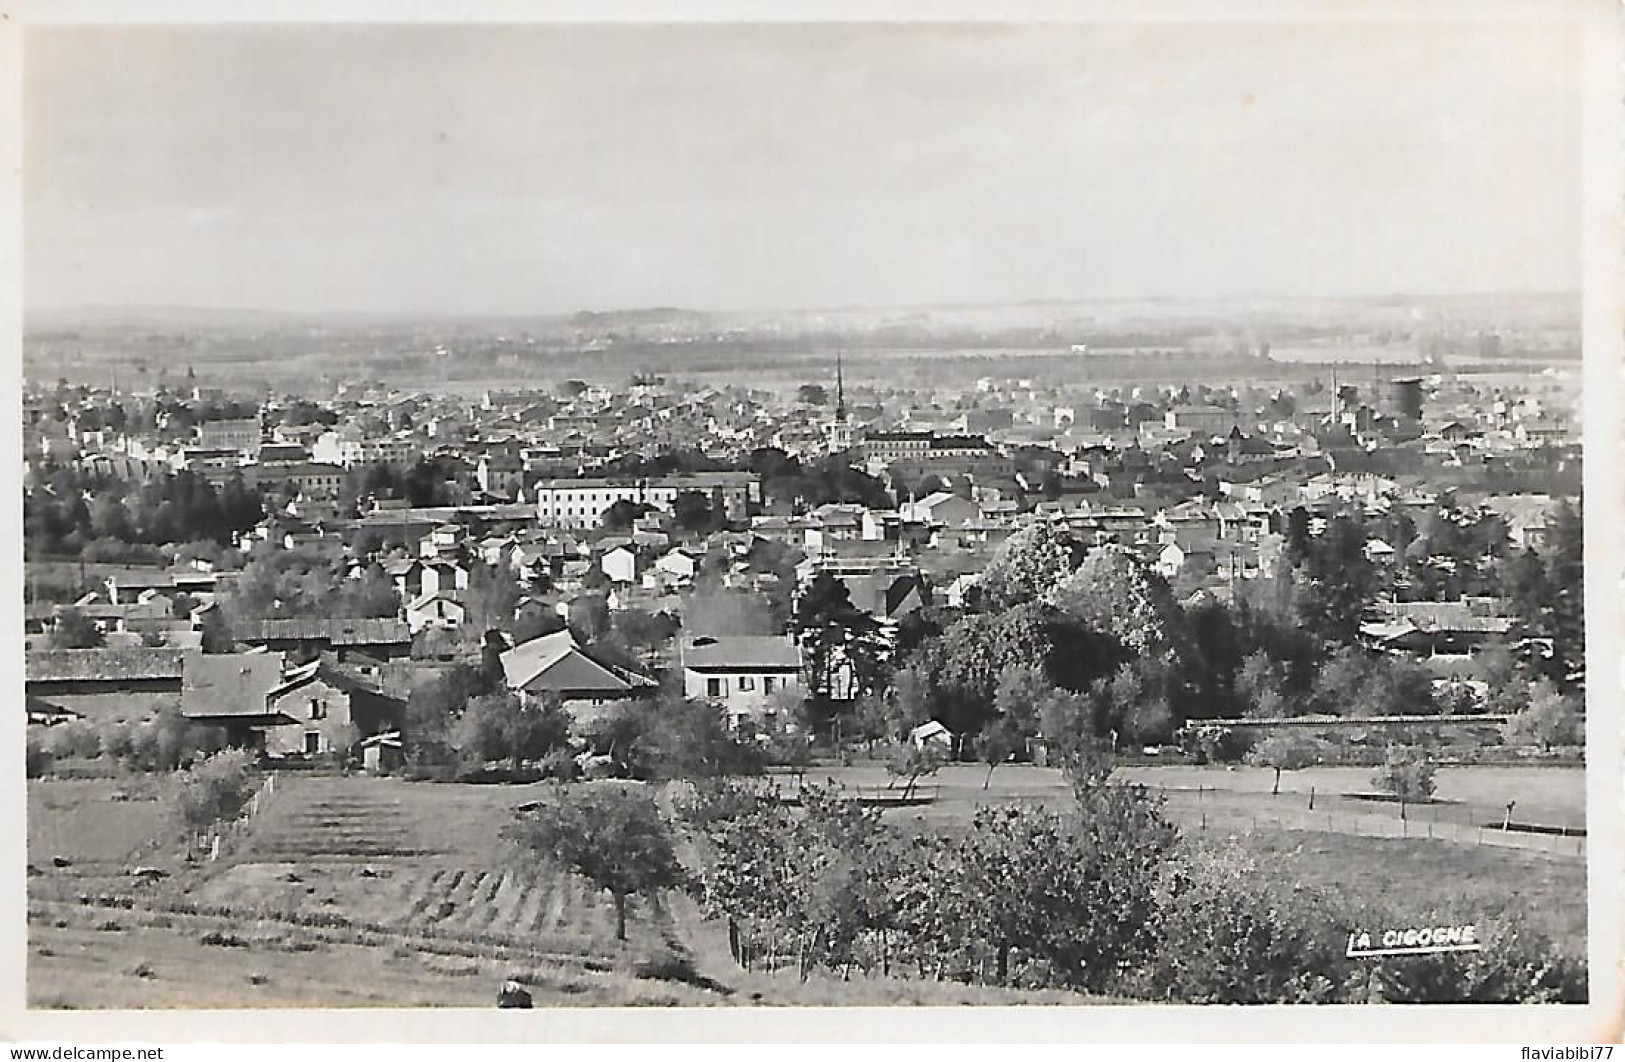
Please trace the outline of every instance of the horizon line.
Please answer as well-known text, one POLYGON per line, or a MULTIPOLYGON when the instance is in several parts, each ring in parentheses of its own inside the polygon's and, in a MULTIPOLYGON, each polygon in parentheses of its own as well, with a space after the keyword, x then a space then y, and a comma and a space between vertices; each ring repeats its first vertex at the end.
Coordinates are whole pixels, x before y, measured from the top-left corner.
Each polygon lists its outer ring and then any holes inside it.
POLYGON ((207 306, 170 303, 144 304, 97 303, 53 304, 21 307, 25 322, 30 314, 116 313, 139 314, 185 313, 227 315, 258 315, 309 318, 332 317, 370 317, 471 319, 476 318, 569 318, 583 314, 606 316, 634 313, 667 312, 720 316, 1014 308, 1050 306, 1114 305, 1138 303, 1361 302, 1413 301, 1419 303, 1503 297, 1526 298, 1584 298, 1584 289, 1483 289, 1428 293, 1385 292, 1350 294, 1149 295, 1098 297, 1041 297, 994 301, 867 303, 750 308, 721 308, 652 303, 604 308, 581 307, 565 310, 450 310, 391 308, 304 308, 253 306, 207 306))

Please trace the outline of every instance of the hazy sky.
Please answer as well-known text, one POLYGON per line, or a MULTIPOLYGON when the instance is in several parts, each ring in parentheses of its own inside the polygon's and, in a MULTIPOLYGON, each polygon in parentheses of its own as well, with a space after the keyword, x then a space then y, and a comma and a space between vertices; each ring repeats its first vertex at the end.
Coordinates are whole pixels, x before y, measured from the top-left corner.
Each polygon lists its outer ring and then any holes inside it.
POLYGON ((1578 289, 1579 121, 1576 30, 1556 24, 1446 25, 1340 24, 957 27, 857 25, 202 28, 29 28, 25 37, 25 293, 31 307, 94 304, 466 312, 545 312, 657 305, 720 309, 1142 296, 1315 295, 1578 289))

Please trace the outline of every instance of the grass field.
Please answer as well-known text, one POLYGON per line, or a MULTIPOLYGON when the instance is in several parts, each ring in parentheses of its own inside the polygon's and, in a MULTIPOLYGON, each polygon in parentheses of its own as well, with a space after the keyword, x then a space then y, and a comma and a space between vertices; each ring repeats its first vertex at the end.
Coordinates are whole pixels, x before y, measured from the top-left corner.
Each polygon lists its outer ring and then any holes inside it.
MULTIPOLYGON (((540 1005, 700 1005, 1076 1003, 1079 997, 1062 993, 1022 993, 902 980, 848 982, 740 972, 685 896, 633 903, 627 943, 615 942, 610 901, 577 877, 518 861, 501 836, 514 808, 536 798, 540 787, 443 785, 374 778, 286 775, 239 847, 217 863, 186 864, 153 780, 30 781, 29 826, 29 1000, 41 1007, 490 1006, 502 979, 525 980, 540 1005), (128 873, 135 862, 166 869, 170 877, 143 885, 128 873)), ((1444 843, 1264 829, 1236 831, 1233 838, 1286 880, 1481 918, 1506 906, 1524 913, 1546 932, 1578 950, 1585 931, 1584 866, 1527 853, 1444 843)), ((956 819, 984 800, 1068 801, 1059 773, 1027 767, 1002 767, 984 792, 985 769, 966 764, 942 771, 935 805, 887 813, 899 827, 956 819)), ((1537 778, 1452 778, 1453 792, 1488 799, 1513 782, 1557 806, 1575 793, 1571 780, 1539 771, 1537 778)), ((1231 781, 1236 801, 1268 801, 1268 772, 1200 772, 1201 785, 1231 781)), ((846 784, 886 785, 882 768, 855 768, 841 775, 846 784)), ((1232 833, 1219 828, 1185 832, 1193 846, 1232 840, 1232 833)), ((1172 783, 1189 780, 1175 771, 1157 777, 1172 783)))
POLYGON ((57 856, 82 864, 114 869, 147 852, 163 833, 168 817, 159 786, 150 779, 35 780, 28 783, 27 849, 30 862, 42 862, 57 856))
POLYGON ((1435 913, 1448 915, 1464 923, 1480 921, 1503 912, 1511 913, 1573 953, 1584 955, 1587 923, 1585 866, 1579 862, 1550 859, 1535 853, 1433 842, 1297 831, 1260 830, 1207 834, 1191 842, 1198 845, 1241 844, 1271 876, 1308 887, 1324 888, 1352 898, 1381 899, 1389 908, 1414 911, 1418 922, 1435 913))
MULTIPOLYGON (((1179 766, 1119 767, 1113 779, 1159 789, 1169 796, 1171 809, 1181 814, 1188 803, 1195 808, 1199 792, 1207 805, 1241 814, 1266 814, 1269 810, 1305 808, 1313 788, 1317 811, 1348 816, 1400 817, 1398 804, 1350 799, 1353 794, 1372 793, 1369 767, 1316 767, 1282 774, 1280 796, 1271 796, 1275 773, 1268 768, 1179 766)), ((1507 800, 1517 800, 1517 821, 1555 826, 1584 826, 1585 773, 1579 768, 1484 767, 1441 768, 1436 775, 1438 804, 1407 807, 1405 816, 1415 822, 1436 821, 1479 825, 1502 822, 1507 800)), ((978 804, 1020 801, 1060 807, 1070 802, 1070 788, 1058 770, 1015 763, 998 767, 986 789, 987 767, 973 764, 951 764, 919 782, 919 791, 936 798, 930 806, 895 813, 926 818, 963 816, 978 804)), ((834 781, 863 792, 885 790, 893 781, 881 764, 810 769, 805 776, 808 782, 834 781)), ((787 789, 796 783, 789 775, 777 775, 774 782, 787 789)))

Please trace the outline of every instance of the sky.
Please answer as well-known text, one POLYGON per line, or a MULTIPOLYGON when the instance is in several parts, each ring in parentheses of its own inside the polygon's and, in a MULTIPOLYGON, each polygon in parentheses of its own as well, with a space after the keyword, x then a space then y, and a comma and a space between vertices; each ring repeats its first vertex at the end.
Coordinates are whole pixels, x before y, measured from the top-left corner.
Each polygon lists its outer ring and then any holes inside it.
POLYGON ((1576 290, 1580 287, 1578 29, 1565 24, 1254 23, 694 25, 29 27, 24 34, 24 292, 28 307, 149 306, 292 310, 523 314, 660 306, 721 310, 1136 298, 1321 297, 1576 290))

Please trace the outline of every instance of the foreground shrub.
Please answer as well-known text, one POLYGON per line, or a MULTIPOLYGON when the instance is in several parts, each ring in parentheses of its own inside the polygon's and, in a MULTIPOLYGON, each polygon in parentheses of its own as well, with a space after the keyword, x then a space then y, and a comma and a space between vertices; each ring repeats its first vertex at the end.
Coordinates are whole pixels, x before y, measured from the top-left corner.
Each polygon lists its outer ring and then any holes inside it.
POLYGON ((237 818, 254 793, 255 781, 250 772, 252 761, 247 752, 233 749, 218 752, 205 758, 182 775, 177 796, 177 805, 183 820, 190 828, 198 829, 237 818))
POLYGON ((47 746, 45 736, 32 727, 27 732, 25 746, 25 776, 32 779, 43 777, 51 773, 54 757, 47 746))
MULTIPOLYGON (((1588 978, 1584 959, 1562 952, 1549 938, 1519 925, 1517 919, 1501 916, 1479 923, 1478 930, 1484 947, 1479 952, 1393 957, 1383 959, 1371 974, 1378 982, 1383 998, 1390 1002, 1469 1003, 1586 1003, 1588 978)), ((1420 924, 1451 924, 1449 916, 1421 920, 1420 924)))
POLYGON ((1239 849, 1203 850, 1168 864, 1159 888, 1153 950, 1144 966, 1130 979, 1133 995, 1185 1003, 1321 1003, 1335 1001, 1348 973, 1343 920, 1328 897, 1279 882, 1239 849))

